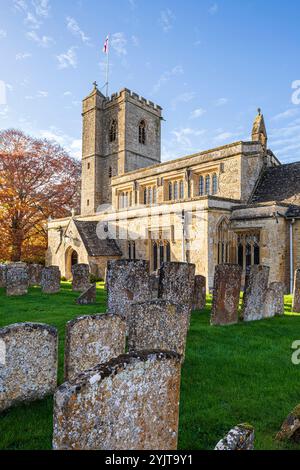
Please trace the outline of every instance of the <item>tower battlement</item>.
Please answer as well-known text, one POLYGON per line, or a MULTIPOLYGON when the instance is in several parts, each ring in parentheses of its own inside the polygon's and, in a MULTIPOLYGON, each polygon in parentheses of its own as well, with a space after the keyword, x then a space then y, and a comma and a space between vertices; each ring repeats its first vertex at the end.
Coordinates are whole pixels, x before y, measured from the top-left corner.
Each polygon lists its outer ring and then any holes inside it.
POLYGON ((114 104, 117 100, 122 99, 131 99, 135 100, 141 104, 146 106, 152 110, 161 113, 162 109, 160 106, 127 88, 122 88, 119 92, 113 93, 110 97, 106 98, 104 106, 108 106, 110 104, 114 104))

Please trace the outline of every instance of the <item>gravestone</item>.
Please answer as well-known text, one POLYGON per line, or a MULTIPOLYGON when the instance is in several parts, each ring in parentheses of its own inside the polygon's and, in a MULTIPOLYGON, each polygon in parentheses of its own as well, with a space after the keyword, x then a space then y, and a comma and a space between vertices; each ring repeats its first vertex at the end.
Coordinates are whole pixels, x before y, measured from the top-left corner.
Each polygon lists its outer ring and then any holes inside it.
POLYGON ((60 290, 60 284, 61 274, 58 266, 50 266, 43 268, 42 273, 41 284, 42 292, 45 293, 49 294, 58 293, 60 290))
POLYGON ((7 265, 6 282, 6 292, 7 296, 17 296, 26 295, 28 292, 29 281, 28 270, 27 264, 23 263, 12 263, 7 265))
POLYGON ((1 343, 5 345, 5 363, 0 363, 0 412, 20 402, 38 400, 55 391, 57 384, 57 348, 58 340, 56 328, 44 324, 32 323, 17 323, 0 329, 0 337, 1 343))
POLYGON ((80 305, 83 305, 92 304, 96 302, 96 284, 92 284, 76 299, 76 303, 80 305))
POLYGON ((72 277, 73 275, 72 284, 72 290, 74 291, 83 292, 87 290, 90 286, 90 282, 89 278, 90 274, 89 265, 87 264, 76 264, 72 266, 72 277))
POLYGON ((238 322, 238 311, 241 286, 242 269, 239 265, 233 264, 220 264, 215 267, 213 294, 211 317, 211 325, 230 325, 238 322))
POLYGON ((298 313, 300 313, 300 269, 296 269, 295 271, 294 278, 294 285, 293 296, 292 311, 298 313))
POLYGON ((173 352, 157 351, 141 351, 120 356, 81 374, 72 383, 66 382, 57 389, 54 399, 54 420, 53 449, 116 450, 177 450, 179 396, 180 390, 180 356, 173 352))
POLYGON ((126 323, 121 317, 115 314, 104 314, 100 315, 91 315, 79 317, 68 322, 66 328, 65 361, 65 380, 73 380, 78 374, 99 364, 107 362, 111 359, 125 353, 126 334, 125 336, 126 323))
POLYGON ((175 304, 165 300, 160 299, 147 302, 131 304, 127 319, 128 327, 128 346, 130 351, 138 351, 146 349, 157 349, 174 351, 183 356, 184 356, 185 350, 188 323, 187 312, 183 305, 175 304))
POLYGON ((294 408, 294 409, 289 415, 283 423, 281 428, 279 432, 278 432, 276 436, 276 440, 283 441, 290 441, 299 444, 300 442, 300 404, 294 408))
POLYGON ((220 441, 219 441, 214 450, 218 450, 229 451, 229 450, 238 451, 245 450, 243 451, 254 450, 254 440, 255 436, 253 427, 247 424, 240 424, 235 427, 229 431, 227 435, 220 441))
POLYGON ((150 282, 151 298, 153 299, 157 299, 158 297, 159 278, 159 276, 155 274, 151 274, 150 277, 150 282))
POLYGON ((41 281, 43 266, 39 264, 30 264, 28 265, 29 277, 29 285, 32 286, 39 286, 41 283, 41 281))
POLYGON ((174 303, 184 305, 189 313, 191 312, 194 290, 195 266, 194 264, 175 262, 164 262, 159 271, 159 281, 158 298, 164 299, 174 303))
POLYGON ((107 276, 106 281, 108 297, 108 311, 111 313, 116 313, 126 318, 128 309, 132 302, 137 302, 146 301, 151 299, 151 295, 149 275, 149 262, 142 260, 110 260, 107 264, 107 276))
POLYGON ((265 300, 268 287, 268 284, 270 268, 267 266, 258 265, 254 265, 247 268, 246 276, 245 281, 245 288, 243 298, 243 306, 241 318, 245 321, 249 321, 260 320, 264 318, 265 311, 264 310, 265 300))
POLYGON ((274 282, 269 284, 266 294, 264 308, 264 318, 268 318, 276 316, 280 316, 284 315, 284 291, 285 287, 283 283, 279 282, 274 282))
POLYGON ((0 264, 0 288, 6 287, 7 267, 7 265, 5 264, 0 264))
POLYGON ((206 302, 206 279, 204 276, 200 275, 195 275, 193 301, 192 309, 195 310, 201 310, 205 308, 206 302))

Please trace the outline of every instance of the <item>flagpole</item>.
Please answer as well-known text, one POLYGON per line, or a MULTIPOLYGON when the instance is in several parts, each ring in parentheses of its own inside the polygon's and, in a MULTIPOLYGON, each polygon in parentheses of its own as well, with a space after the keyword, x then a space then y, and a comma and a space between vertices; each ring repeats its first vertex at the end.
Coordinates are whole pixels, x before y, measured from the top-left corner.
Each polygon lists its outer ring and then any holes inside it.
POLYGON ((107 45, 107 54, 106 71, 106 97, 108 97, 108 93, 109 77, 109 56, 110 46, 109 41, 110 35, 108 35, 107 38, 108 38, 107 45))

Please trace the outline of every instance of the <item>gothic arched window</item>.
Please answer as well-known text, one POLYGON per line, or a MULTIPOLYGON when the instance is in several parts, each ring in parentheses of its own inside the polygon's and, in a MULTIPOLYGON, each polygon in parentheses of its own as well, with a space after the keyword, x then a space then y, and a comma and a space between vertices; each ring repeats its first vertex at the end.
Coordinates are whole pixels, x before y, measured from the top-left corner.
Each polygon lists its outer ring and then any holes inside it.
POLYGON ((214 173, 212 179, 212 193, 213 195, 217 193, 218 191, 218 186, 217 175, 218 174, 214 173))
POLYGON ((223 218, 219 224, 218 227, 218 264, 230 263, 230 259, 231 243, 232 239, 231 234, 229 230, 230 224, 228 219, 227 218, 223 218))
POLYGON ((199 179, 199 195, 202 196, 204 195, 204 180, 203 176, 200 176, 199 179))
POLYGON ((210 194, 210 175, 207 175, 205 179, 205 194, 208 195, 210 194))
POLYGON ((141 144, 145 144, 146 142, 146 125, 144 120, 141 120, 139 124, 139 143, 141 144))
POLYGON ((117 124, 116 120, 113 120, 111 123, 110 129, 109 132, 109 140, 110 142, 114 142, 116 140, 117 132, 117 124))

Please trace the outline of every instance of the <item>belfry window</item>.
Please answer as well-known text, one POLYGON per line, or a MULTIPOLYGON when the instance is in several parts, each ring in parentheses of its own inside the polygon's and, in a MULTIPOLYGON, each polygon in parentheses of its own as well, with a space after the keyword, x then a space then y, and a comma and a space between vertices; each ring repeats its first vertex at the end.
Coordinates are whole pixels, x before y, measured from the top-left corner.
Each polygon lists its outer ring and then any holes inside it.
POLYGON ((144 120, 141 120, 139 124, 139 143, 145 145, 146 143, 146 125, 144 120))
POLYGON ((109 140, 110 142, 114 142, 116 140, 117 132, 117 124, 116 120, 113 120, 110 127, 109 134, 109 140))

